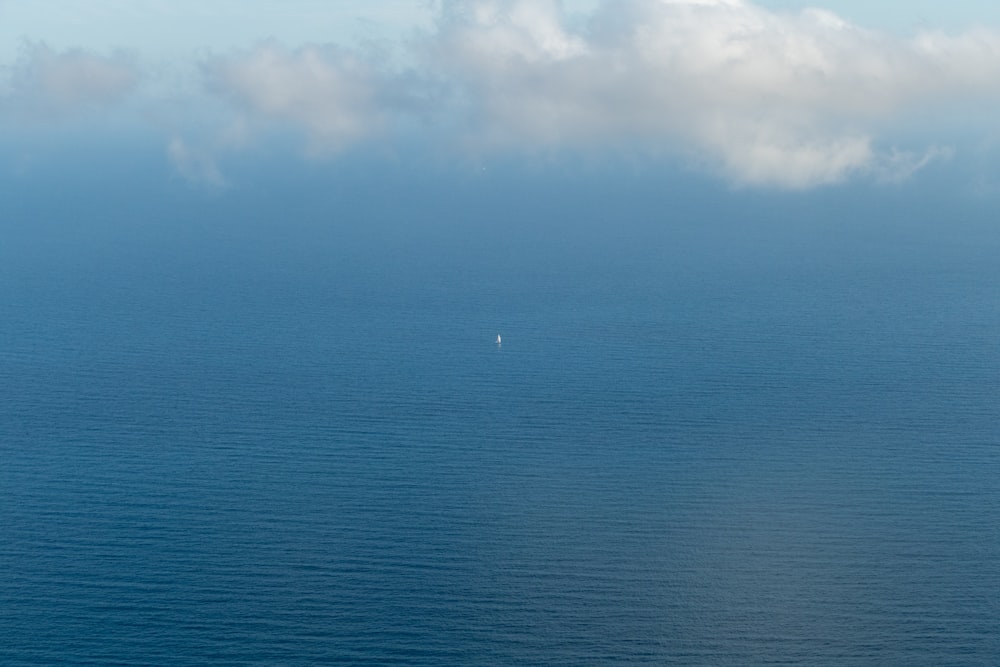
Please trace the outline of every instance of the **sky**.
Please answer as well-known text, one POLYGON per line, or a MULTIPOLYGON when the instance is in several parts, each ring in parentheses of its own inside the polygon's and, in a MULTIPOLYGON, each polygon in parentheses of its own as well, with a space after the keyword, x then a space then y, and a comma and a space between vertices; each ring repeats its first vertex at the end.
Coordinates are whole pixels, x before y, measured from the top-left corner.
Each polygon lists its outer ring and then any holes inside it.
POLYGON ((249 167, 290 159, 303 171, 363 159, 451 162, 483 171, 498 160, 514 160, 538 170, 565 160, 639 162, 702 175, 722 191, 749 190, 790 193, 859 186, 903 189, 949 173, 970 193, 993 193, 999 123, 993 110, 1000 99, 1000 5, 977 0, 884 2, 769 0, 388 0, 369 2, 215 0, 209 3, 184 0, 0 0, 0 146, 7 178, 40 177, 62 159, 99 162, 135 150, 165 166, 161 176, 200 191, 238 193, 249 167))

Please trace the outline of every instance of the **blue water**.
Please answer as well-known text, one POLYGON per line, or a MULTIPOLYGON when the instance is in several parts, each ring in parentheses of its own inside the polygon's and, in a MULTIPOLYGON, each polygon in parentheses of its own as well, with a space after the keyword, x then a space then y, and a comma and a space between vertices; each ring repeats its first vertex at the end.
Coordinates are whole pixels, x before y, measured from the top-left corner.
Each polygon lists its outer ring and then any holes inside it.
POLYGON ((233 224, 178 232, 107 228, 97 233, 39 231, 6 248, 0 278, 0 660, 1 664, 303 664, 317 662, 388 664, 999 664, 1000 658, 1000 279, 993 231, 962 243, 948 229, 802 232, 799 227, 681 225, 512 240, 502 233, 373 231, 368 235, 233 224))

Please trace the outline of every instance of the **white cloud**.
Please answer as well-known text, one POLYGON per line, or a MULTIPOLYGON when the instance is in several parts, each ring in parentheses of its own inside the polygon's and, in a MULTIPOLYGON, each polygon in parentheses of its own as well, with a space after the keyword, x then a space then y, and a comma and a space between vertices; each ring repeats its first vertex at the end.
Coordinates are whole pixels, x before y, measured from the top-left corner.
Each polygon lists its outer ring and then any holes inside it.
POLYGON ((211 89, 232 101, 248 118, 263 121, 284 121, 303 127, 310 135, 313 148, 320 152, 331 152, 376 133, 387 121, 386 110, 378 99, 380 89, 379 72, 372 66, 353 54, 330 47, 308 46, 292 51, 272 43, 240 54, 214 59, 206 65, 211 89))
POLYGON ((104 107, 118 102, 135 89, 140 78, 137 69, 124 55, 104 56, 80 49, 58 52, 41 43, 25 44, 18 60, 8 69, 4 89, 0 96, 0 108, 12 113, 35 116, 61 116, 92 108, 104 107))
POLYGON ((840 182, 855 172, 865 169, 872 163, 874 154, 869 136, 827 136, 823 133, 790 130, 778 124, 756 119, 741 123, 737 119, 727 118, 718 122, 718 127, 701 133, 701 145, 736 183, 754 186, 778 186, 791 189, 799 189, 840 182))
MULTIPOLYGON (((152 124, 171 114, 163 109, 182 108, 181 119, 159 130, 171 138, 166 155, 185 178, 214 185, 225 184, 213 156, 242 147, 267 128, 293 127, 305 134, 308 153, 328 156, 360 142, 430 127, 449 145, 523 152, 614 148, 683 156, 739 185, 800 189, 862 177, 894 183, 951 154, 943 119, 976 118, 985 130, 1000 95, 1000 33, 981 29, 959 34, 924 32, 909 39, 864 29, 824 10, 771 11, 746 0, 589 0, 570 13, 559 0, 437 0, 434 24, 384 57, 317 43, 288 47, 274 41, 204 59, 199 70, 210 98, 182 99, 177 90, 192 91, 148 70, 142 78, 141 110, 152 124)), ((42 44, 29 44, 0 81, 0 112, 43 117, 118 104, 140 87, 140 72, 128 57, 80 50, 55 51, 42 44)))
POLYGON ((796 14, 772 12, 741 0, 619 0, 603 2, 585 30, 572 34, 556 2, 535 0, 466 0, 447 3, 437 30, 424 45, 434 68, 452 81, 474 119, 472 140, 486 145, 563 147, 637 141, 656 148, 692 151, 725 172, 735 183, 796 188, 838 182, 857 172, 882 170, 891 162, 874 149, 880 129, 913 106, 961 103, 961 98, 995 96, 1000 89, 1000 35, 985 30, 953 37, 927 33, 908 41, 861 29, 824 10, 807 10, 796 14))

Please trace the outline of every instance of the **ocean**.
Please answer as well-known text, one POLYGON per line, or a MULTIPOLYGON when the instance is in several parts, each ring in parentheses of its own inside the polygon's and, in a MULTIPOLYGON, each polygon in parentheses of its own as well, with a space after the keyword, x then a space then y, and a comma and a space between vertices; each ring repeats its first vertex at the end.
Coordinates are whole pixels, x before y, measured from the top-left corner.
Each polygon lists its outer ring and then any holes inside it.
POLYGON ((430 229, 375 224, 363 233, 286 222, 121 224, 35 228, 6 245, 0 283, 0 661, 5 665, 385 664, 406 665, 807 664, 992 665, 1000 662, 1000 239, 987 224, 956 233, 952 222, 854 224, 803 220, 710 222, 688 219, 531 232, 527 222, 498 226, 452 222, 430 229))

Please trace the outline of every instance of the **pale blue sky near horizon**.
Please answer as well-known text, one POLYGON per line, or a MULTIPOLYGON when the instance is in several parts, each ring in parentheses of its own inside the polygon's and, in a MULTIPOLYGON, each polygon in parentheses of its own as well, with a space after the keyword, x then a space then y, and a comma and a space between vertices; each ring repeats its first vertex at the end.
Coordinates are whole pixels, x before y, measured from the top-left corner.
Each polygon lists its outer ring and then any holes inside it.
MULTIPOLYGON (((140 48, 155 54, 175 55, 191 51, 245 47, 255 41, 270 37, 291 42, 331 42, 349 44, 368 39, 397 38, 415 29, 429 29, 433 19, 435 0, 396 0, 324 2, 320 0, 288 0, 280 3, 267 0, 216 0, 212 2, 141 0, 91 0, 85 3, 72 0, 3 0, 0 4, 0 62, 15 57, 21 41, 44 41, 54 48, 86 47, 95 49, 140 48)), ((1000 28, 1000 4, 983 0, 892 0, 876 2, 861 0, 758 0, 755 5, 780 11, 797 11, 807 8, 822 8, 862 27, 904 34, 922 30, 957 31, 982 26, 1000 28)), ((562 0, 563 7, 570 12, 587 13, 599 4, 601 0, 562 0)))

